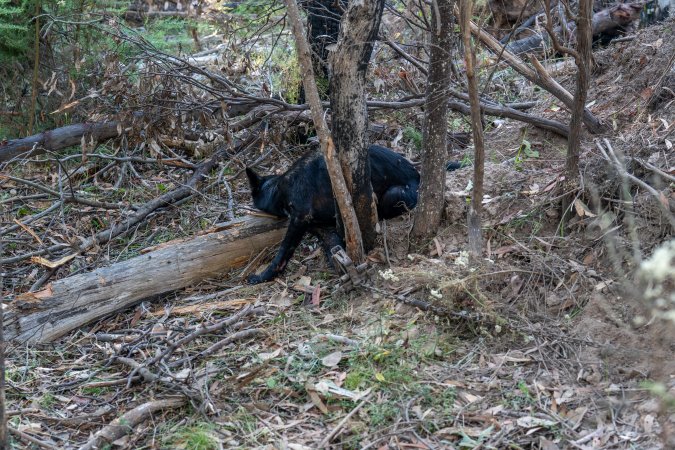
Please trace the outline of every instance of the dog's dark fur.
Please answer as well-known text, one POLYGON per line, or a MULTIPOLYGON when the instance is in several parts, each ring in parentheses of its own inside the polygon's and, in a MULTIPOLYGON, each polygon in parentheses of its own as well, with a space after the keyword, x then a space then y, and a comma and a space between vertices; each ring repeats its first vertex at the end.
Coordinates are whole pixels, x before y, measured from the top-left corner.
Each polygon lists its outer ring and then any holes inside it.
MULTIPOLYGON (((318 237, 330 260, 330 249, 337 245, 344 246, 343 238, 336 231, 336 209, 329 176, 323 156, 319 151, 312 151, 304 155, 297 161, 282 175, 260 176, 248 167, 246 170, 255 207, 265 212, 281 217, 289 217, 288 230, 282 242, 278 253, 265 271, 258 275, 249 275, 248 282, 254 284, 271 280, 282 272, 306 233, 308 232, 318 237)), ((417 203, 420 175, 411 162, 389 149, 376 145, 370 145, 369 150, 372 187, 377 199, 377 210, 379 219, 388 219, 396 217, 414 208, 417 203)), ((452 163, 447 170, 454 170, 459 166, 452 163)))

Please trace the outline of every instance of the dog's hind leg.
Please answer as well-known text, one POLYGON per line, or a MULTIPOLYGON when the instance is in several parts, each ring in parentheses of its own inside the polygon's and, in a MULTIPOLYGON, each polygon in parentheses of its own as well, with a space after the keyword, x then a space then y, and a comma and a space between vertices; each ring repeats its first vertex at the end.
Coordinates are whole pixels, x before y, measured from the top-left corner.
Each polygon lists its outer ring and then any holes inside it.
POLYGON ((302 222, 292 220, 289 224, 286 234, 280 246, 278 253, 266 269, 259 275, 252 274, 247 278, 247 282, 251 284, 256 284, 272 280, 274 278, 284 271, 288 263, 307 230, 307 225, 302 222))
POLYGON ((336 246, 345 247, 344 239, 340 235, 334 227, 328 227, 324 228, 314 228, 310 230, 310 233, 317 237, 323 249, 330 267, 334 269, 334 264, 332 258, 331 250, 336 246))

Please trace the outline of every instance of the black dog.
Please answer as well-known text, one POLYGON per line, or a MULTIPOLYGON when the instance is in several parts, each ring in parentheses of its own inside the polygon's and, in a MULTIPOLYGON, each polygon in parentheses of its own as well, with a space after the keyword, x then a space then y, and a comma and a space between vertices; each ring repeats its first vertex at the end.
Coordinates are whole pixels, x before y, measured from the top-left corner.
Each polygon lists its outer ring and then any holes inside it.
MULTIPOLYGON (((278 253, 265 271, 258 275, 250 275, 247 282, 255 284, 271 280, 282 272, 307 231, 318 237, 330 260, 330 249, 337 245, 344 246, 343 237, 339 235, 336 229, 336 208, 329 176, 323 155, 316 150, 304 155, 298 160, 282 175, 261 176, 248 168, 246 170, 255 207, 272 215, 289 218, 289 226, 278 253)), ((417 203, 420 175, 410 161, 391 150, 377 145, 370 145, 369 150, 369 158, 371 169, 371 183, 377 199, 377 210, 379 219, 388 219, 396 217, 414 208, 417 203)), ((450 163, 446 169, 453 170, 462 167, 459 163, 450 163)))

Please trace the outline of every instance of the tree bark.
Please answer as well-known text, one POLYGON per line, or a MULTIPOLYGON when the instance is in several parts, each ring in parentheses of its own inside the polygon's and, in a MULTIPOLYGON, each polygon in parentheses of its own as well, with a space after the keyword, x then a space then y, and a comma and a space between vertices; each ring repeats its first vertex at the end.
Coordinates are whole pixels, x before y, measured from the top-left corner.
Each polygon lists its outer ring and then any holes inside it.
POLYGON ((482 242, 481 219, 483 191, 484 165, 484 152, 483 131, 480 108, 480 101, 478 92, 477 79, 475 73, 475 50, 471 44, 471 17, 473 9, 473 0, 460 0, 460 24, 464 49, 464 56, 468 86, 468 90, 471 109, 471 117, 474 145, 474 170, 472 198, 468 213, 468 243, 469 251, 475 262, 482 256, 482 242))
POLYGON ((592 61, 592 26, 591 28, 593 0, 579 0, 579 9, 576 33, 577 42, 576 57, 577 70, 576 79, 576 88, 570 124, 570 135, 568 141, 568 149, 566 159, 564 191, 562 202, 562 220, 561 227, 565 224, 571 211, 571 205, 574 199, 575 192, 579 182, 579 164, 582 118, 589 86, 590 68, 592 61))
POLYGON ((365 93, 366 72, 378 32, 385 0, 353 0, 343 18, 336 50, 330 57, 332 71, 329 86, 332 114, 332 130, 338 157, 358 220, 365 250, 370 250, 374 245, 376 236, 375 231, 377 215, 371 181, 367 136, 368 120, 365 93))
POLYGON ((430 53, 426 93, 426 103, 423 136, 423 149, 421 161, 421 179, 418 204, 415 211, 412 233, 413 238, 418 239, 430 238, 438 230, 444 205, 445 175, 445 165, 447 157, 447 117, 449 93, 446 88, 450 83, 452 52, 455 40, 453 30, 453 14, 454 0, 434 0, 431 7, 431 20, 430 53))
POLYGON ((247 263, 251 256, 280 241, 284 233, 284 221, 250 216, 223 224, 215 231, 188 240, 165 243, 149 253, 87 273, 76 275, 53 282, 39 292, 22 294, 16 298, 5 313, 3 324, 6 339, 21 342, 49 342, 76 328, 109 314, 123 310, 147 298, 186 287, 209 277, 216 276, 247 263))
POLYGON ((343 10, 346 6, 346 2, 337 0, 310 0, 306 2, 304 7, 307 12, 308 34, 308 42, 310 47, 315 77, 328 81, 329 75, 328 65, 329 47, 337 43, 342 15, 343 10))
POLYGON ((344 225, 345 231, 346 250, 352 260, 359 262, 363 260, 363 244, 359 225, 347 184, 343 172, 336 158, 336 149, 325 119, 311 63, 310 51, 301 21, 296 0, 286 0, 288 11, 288 16, 295 37, 297 52, 303 78, 303 84, 312 115, 313 123, 317 133, 328 170, 334 196, 340 213, 339 217, 344 225))

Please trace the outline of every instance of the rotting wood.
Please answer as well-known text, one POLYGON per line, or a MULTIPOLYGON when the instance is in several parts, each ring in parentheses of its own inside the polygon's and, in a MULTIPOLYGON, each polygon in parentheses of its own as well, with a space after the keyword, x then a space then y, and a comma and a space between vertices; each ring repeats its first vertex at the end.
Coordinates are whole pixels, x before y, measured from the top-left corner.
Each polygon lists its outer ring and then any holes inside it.
POLYGON ((6 339, 18 342, 42 343, 51 341, 78 327, 109 314, 125 309, 147 298, 186 287, 209 277, 220 275, 231 269, 243 266, 251 256, 280 241, 283 235, 285 222, 276 219, 248 216, 224 224, 220 230, 188 239, 165 244, 160 248, 132 259, 101 268, 89 273, 80 274, 53 282, 39 292, 22 294, 13 301, 5 312, 4 322, 6 339))

